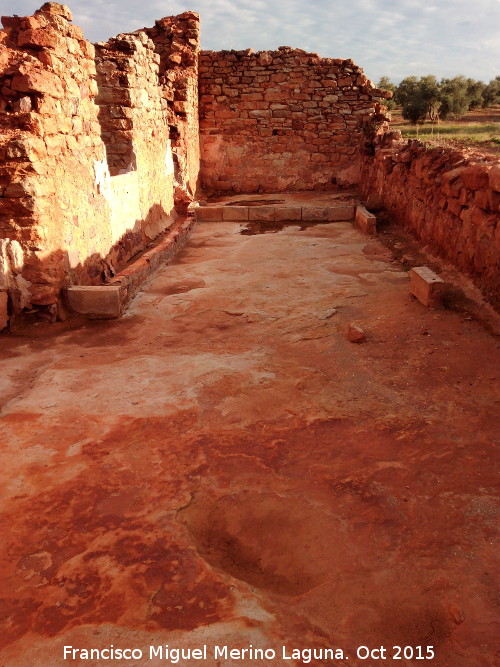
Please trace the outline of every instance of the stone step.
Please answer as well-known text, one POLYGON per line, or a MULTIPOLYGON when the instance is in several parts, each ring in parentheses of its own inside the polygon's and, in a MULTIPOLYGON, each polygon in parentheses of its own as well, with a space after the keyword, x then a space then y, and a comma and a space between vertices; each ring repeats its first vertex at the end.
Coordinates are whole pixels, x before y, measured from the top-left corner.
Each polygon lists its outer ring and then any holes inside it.
POLYGON ((321 221, 326 222, 349 221, 354 218, 355 209, 354 205, 323 206, 233 206, 212 206, 200 206, 195 209, 197 221, 227 221, 238 222, 259 221, 263 222, 286 221, 321 221))

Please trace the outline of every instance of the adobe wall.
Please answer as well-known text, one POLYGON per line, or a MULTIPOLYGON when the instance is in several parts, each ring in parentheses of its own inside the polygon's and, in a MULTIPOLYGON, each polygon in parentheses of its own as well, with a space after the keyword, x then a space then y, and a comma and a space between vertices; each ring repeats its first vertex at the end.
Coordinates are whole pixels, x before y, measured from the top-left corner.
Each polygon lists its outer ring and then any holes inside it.
POLYGON ((500 306, 500 196, 500 163, 497 158, 474 154, 470 151, 444 147, 429 147, 418 141, 401 142, 396 132, 376 136, 372 142, 368 141, 362 171, 361 188, 365 195, 376 193, 383 195, 384 207, 396 221, 416 236, 433 253, 448 261, 473 280, 494 307, 500 306))
MULTIPOLYGON (((114 38, 95 47, 85 39, 80 28, 72 25, 69 8, 55 3, 47 3, 31 17, 3 17, 4 30, 0 34, 0 290, 9 290, 10 311, 51 306, 59 300, 61 288, 74 284, 99 284, 109 278, 134 254, 176 221, 175 205, 182 209, 185 203, 177 194, 170 134, 173 128, 175 98, 182 95, 181 76, 168 70, 169 64, 162 61, 161 31, 152 30, 152 40, 146 30, 114 38)), ((198 134, 197 106, 184 115, 183 142, 178 149, 188 183, 196 183, 200 149, 192 137, 198 134)), ((197 15, 190 15, 184 20, 170 19, 185 52, 197 53, 197 15)), ((193 63, 187 76, 188 102, 193 100, 197 69, 193 63)))
POLYGON ((208 191, 259 192, 328 189, 338 184, 353 184, 359 181, 362 125, 374 112, 387 93, 376 89, 351 60, 329 59, 288 47, 280 47, 278 51, 254 53, 250 51, 201 51, 200 56, 200 115, 201 173, 202 185, 208 191))

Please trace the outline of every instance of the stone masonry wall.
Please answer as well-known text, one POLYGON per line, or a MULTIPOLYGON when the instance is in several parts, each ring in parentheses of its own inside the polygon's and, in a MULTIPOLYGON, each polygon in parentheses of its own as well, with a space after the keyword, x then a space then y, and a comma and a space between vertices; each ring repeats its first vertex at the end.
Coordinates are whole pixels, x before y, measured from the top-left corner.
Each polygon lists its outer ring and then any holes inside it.
POLYGON ((106 161, 98 165, 97 187, 103 192, 110 203, 110 224, 114 234, 113 244, 117 243, 113 259, 116 266, 120 265, 173 223, 173 161, 169 138, 166 107, 159 84, 159 57, 155 52, 154 44, 143 31, 132 34, 123 34, 95 46, 98 92, 96 99, 99 109, 98 117, 101 125, 101 136, 106 148, 106 161))
POLYGON ((362 127, 375 111, 387 93, 376 89, 351 60, 327 59, 288 47, 280 47, 279 51, 254 53, 250 51, 200 52, 200 128, 202 185, 207 191, 264 192, 291 190, 329 189, 337 184, 343 185, 357 183, 359 179, 362 127))
MULTIPOLYGON (((71 284, 98 284, 105 281, 133 255, 174 222, 174 163, 169 136, 169 120, 165 79, 169 74, 165 68, 159 73, 161 57, 146 31, 120 36, 94 47, 72 23, 69 8, 49 1, 31 17, 2 17, 4 28, 0 34, 0 292, 9 292, 9 310, 53 308, 60 298, 61 289, 71 284)), ((185 145, 194 146, 189 157, 180 155, 194 175, 199 154, 195 142, 186 141, 185 145)), ((192 49, 197 50, 197 32, 184 36, 192 49)), ((198 133, 197 122, 183 134, 198 133)), ((191 111, 186 126, 191 122, 195 111, 191 111)), ((179 32, 189 27, 181 23, 179 32)))
POLYGON ((70 24, 71 14, 64 6, 48 3, 32 17, 4 17, 0 38, 3 47, 0 58, 1 99, 0 170, 0 223, 2 280, 9 288, 14 310, 55 303, 71 269, 83 271, 85 262, 93 253, 106 253, 107 230, 104 224, 109 207, 105 197, 96 190, 94 164, 105 158, 94 97, 97 91, 93 46, 85 40, 80 29, 70 24))
POLYGON ((198 95, 199 15, 190 11, 177 16, 164 18, 156 22, 154 28, 144 29, 154 43, 156 52, 160 58, 160 79, 163 97, 166 101, 171 144, 173 152, 176 182, 176 199, 187 202, 195 197, 198 189, 200 165, 198 95))
POLYGON ((393 218, 414 234, 433 253, 445 259, 471 278, 495 308, 500 306, 500 171, 500 161, 493 156, 475 155, 469 151, 443 147, 429 147, 418 141, 402 142, 396 133, 381 134, 368 144, 363 166, 361 184, 364 194, 382 194, 385 208, 393 218))

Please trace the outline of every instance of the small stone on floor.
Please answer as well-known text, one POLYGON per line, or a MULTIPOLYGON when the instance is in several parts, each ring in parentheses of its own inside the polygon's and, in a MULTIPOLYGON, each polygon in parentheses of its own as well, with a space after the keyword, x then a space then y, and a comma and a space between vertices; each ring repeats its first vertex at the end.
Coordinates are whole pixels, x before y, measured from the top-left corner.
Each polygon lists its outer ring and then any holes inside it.
POLYGON ((364 331, 359 324, 355 323, 350 323, 349 326, 347 337, 350 342, 357 343, 361 343, 366 340, 366 336, 364 331))

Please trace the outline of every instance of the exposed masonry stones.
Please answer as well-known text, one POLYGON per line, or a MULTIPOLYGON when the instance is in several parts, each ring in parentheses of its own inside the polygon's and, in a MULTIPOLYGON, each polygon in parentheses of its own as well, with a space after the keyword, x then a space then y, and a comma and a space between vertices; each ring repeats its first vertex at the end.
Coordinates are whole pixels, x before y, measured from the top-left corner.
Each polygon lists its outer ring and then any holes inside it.
POLYGON ((403 142, 398 132, 390 132, 375 137, 372 142, 367 142, 360 182, 362 191, 366 196, 370 193, 382 194, 385 208, 392 217, 421 241, 431 253, 440 256, 471 278, 494 307, 500 307, 500 161, 493 156, 478 155, 469 150, 441 147, 429 147, 418 141, 403 142))
POLYGON ((167 119, 169 126, 174 162, 178 198, 186 202, 191 201, 198 190, 200 165, 198 102, 198 60, 200 31, 198 13, 186 12, 178 16, 164 18, 156 22, 153 28, 145 29, 146 34, 153 40, 156 52, 160 58, 160 80, 163 96, 167 103, 167 119))
POLYGON ((4 30, 0 32, 0 110, 3 124, 0 133, 0 224, 2 281, 9 294, 11 314, 25 310, 50 308, 60 302, 61 290, 72 284, 98 284, 110 280, 132 256, 173 225, 179 212, 185 213, 186 205, 196 193, 199 161, 197 110, 197 88, 198 16, 192 13, 158 22, 155 28, 113 38, 95 46, 86 41, 79 27, 71 25, 71 11, 56 3, 46 3, 33 17, 3 17, 4 30), (194 129, 179 128, 175 106, 184 86, 193 109, 182 117, 194 125, 194 129), (164 57, 168 43, 171 57, 186 64, 185 79, 173 71, 164 57), (174 164, 170 134, 180 152, 174 164))
POLYGON ((278 51, 254 53, 250 50, 244 51, 200 52, 200 136, 202 156, 201 167, 203 184, 207 190, 239 192, 272 192, 287 190, 319 190, 331 188, 333 184, 352 184, 358 182, 360 165, 359 147, 362 140, 363 125, 379 108, 388 92, 375 89, 360 69, 350 60, 321 58, 316 54, 281 46, 278 51))
POLYGON ((122 284, 129 262, 163 233, 160 245, 183 228, 189 203, 201 193, 325 190, 358 183, 364 195, 382 195, 386 209, 433 250, 472 277, 490 301, 498 303, 500 161, 446 149, 429 149, 415 141, 405 144, 387 130, 383 91, 377 90, 351 60, 327 59, 287 46, 271 52, 233 51, 199 51, 199 16, 192 12, 160 19, 154 26, 92 45, 71 22, 71 12, 64 5, 48 2, 30 17, 3 17, 0 41, 0 329, 13 314, 34 310, 52 320, 61 308, 61 296, 70 285, 122 284))

